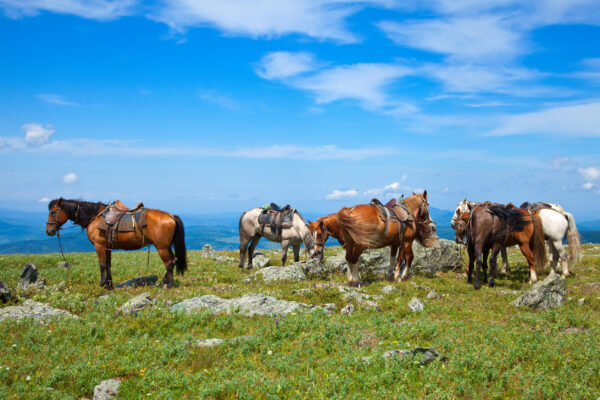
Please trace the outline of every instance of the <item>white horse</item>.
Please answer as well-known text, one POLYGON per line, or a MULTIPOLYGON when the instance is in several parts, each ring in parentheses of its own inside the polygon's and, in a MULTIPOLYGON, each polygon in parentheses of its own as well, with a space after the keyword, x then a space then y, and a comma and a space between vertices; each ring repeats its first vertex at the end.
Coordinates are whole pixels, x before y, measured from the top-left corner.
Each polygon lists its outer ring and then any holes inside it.
POLYGON ((304 243, 307 250, 308 257, 312 258, 316 255, 314 238, 303 218, 297 210, 293 210, 292 227, 282 229, 280 234, 271 230, 269 226, 264 228, 257 220, 262 211, 262 208, 254 208, 242 214, 239 223, 240 247, 240 259, 239 266, 242 270, 247 252, 248 254, 248 269, 252 269, 252 259, 255 248, 262 236, 270 241, 281 243, 282 247, 282 253, 281 255, 282 265, 285 265, 288 248, 291 244, 294 252, 294 261, 299 261, 301 243, 304 243))
MULTIPOLYGON (((572 260, 578 260, 581 248, 580 241, 580 236, 576 226, 575 221, 572 215, 564 210, 560 205, 551 203, 539 203, 543 206, 538 209, 538 213, 542 221, 544 235, 550 250, 547 265, 551 265, 552 268, 551 275, 558 272, 557 267, 562 271, 562 277, 568 277, 569 271, 567 253, 562 244, 564 237, 567 236, 569 245, 569 258, 572 260)), ((457 210, 463 212, 468 211, 469 204, 474 205, 478 203, 470 202, 466 198, 459 202, 452 218, 451 225, 454 230, 457 216, 457 210)), ((506 251, 503 247, 502 252, 503 262, 502 272, 505 273, 509 270, 508 260, 506 256, 506 251)), ((520 208, 525 208, 528 203, 524 203, 520 208)))
MULTIPOLYGON (((469 212, 469 206, 472 208, 479 203, 478 202, 468 201, 466 197, 465 199, 459 202, 456 209, 454 214, 451 220, 451 225, 452 229, 456 230, 456 221, 458 216, 458 212, 462 213, 469 212)), ((503 262, 501 269, 501 273, 506 274, 510 271, 510 267, 508 261, 507 251, 505 247, 501 247, 501 254, 503 262)))
POLYGON ((524 203, 521 208, 533 207, 533 211, 537 212, 542 220, 544 235, 550 250, 550 256, 547 263, 552 267, 551 275, 558 273, 557 266, 562 272, 562 277, 568 277, 569 271, 567 253, 563 246, 563 238, 567 236, 569 247, 569 259, 572 261, 578 261, 581 249, 580 236, 576 226, 575 221, 572 215, 564 210, 560 205, 546 202, 531 205, 524 203))

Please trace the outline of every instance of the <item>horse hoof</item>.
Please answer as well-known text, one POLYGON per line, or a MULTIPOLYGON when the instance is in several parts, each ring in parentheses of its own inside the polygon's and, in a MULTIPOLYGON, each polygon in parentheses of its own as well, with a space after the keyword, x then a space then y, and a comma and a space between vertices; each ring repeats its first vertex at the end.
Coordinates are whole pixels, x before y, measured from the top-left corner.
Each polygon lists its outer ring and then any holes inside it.
POLYGON ((494 282, 491 281, 489 284, 489 287, 493 287, 492 288, 496 286, 494 282))
POLYGON ((475 282, 474 284, 474 288, 475 290, 479 290, 481 288, 481 284, 479 282, 475 282))
POLYGON ((173 286, 173 284, 171 283, 163 283, 162 288, 165 289, 171 289, 173 286))

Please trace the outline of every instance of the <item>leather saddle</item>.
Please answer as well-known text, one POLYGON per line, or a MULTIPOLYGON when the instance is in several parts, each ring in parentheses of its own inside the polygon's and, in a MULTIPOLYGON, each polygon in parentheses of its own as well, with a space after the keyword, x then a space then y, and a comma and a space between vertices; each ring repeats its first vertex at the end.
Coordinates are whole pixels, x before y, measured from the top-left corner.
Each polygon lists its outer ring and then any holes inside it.
POLYGON ((131 208, 126 207, 119 199, 110 203, 101 214, 101 218, 98 224, 98 229, 105 234, 107 242, 107 248, 111 249, 117 247, 117 232, 135 232, 139 230, 143 233, 143 229, 146 225, 145 221, 146 209, 141 201, 135 207, 131 208))
POLYGON ((541 202, 533 203, 525 202, 518 208, 521 208, 532 212, 536 212, 543 209, 554 209, 551 205, 547 203, 541 202))
POLYGON ((280 238, 282 233, 283 229, 288 229, 292 227, 293 217, 295 210, 291 208, 289 204, 281 208, 276 203, 271 203, 262 207, 262 211, 258 217, 258 221, 261 226, 262 232, 263 233, 266 226, 269 226, 272 232, 280 238))
POLYGON ((400 203, 394 198, 393 198, 384 205, 376 198, 371 200, 370 205, 375 206, 379 213, 380 218, 385 222, 385 230, 384 234, 387 235, 388 230, 390 221, 394 221, 401 224, 413 222, 414 220, 408 209, 404 204, 400 203))

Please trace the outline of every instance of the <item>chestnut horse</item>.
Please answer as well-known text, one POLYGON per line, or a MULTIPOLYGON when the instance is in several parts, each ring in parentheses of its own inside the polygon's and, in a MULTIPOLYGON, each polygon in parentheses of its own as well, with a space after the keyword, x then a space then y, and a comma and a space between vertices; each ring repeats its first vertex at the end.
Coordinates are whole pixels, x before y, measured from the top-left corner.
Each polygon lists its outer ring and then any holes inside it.
POLYGON ((313 235, 315 243, 315 253, 320 260, 323 260, 325 244, 330 236, 338 240, 338 241, 344 248, 344 243, 343 236, 340 225, 337 218, 337 214, 334 213, 317 219, 316 221, 308 221, 308 226, 313 235))
MULTIPOLYGON (((173 287, 173 270, 176 266, 176 272, 182 276, 187 269, 187 259, 183 223, 179 217, 156 209, 146 209, 146 226, 142 231, 130 232, 118 232, 117 237, 118 249, 131 250, 139 249, 151 244, 155 246, 166 268, 166 273, 163 279, 163 287, 173 287), (171 249, 172 245, 175 250, 175 256, 171 249)), ((87 230, 88 238, 95 248, 99 260, 101 276, 100 287, 113 288, 111 269, 111 249, 107 249, 106 235, 101 235, 97 226, 101 219, 100 213, 106 208, 106 204, 58 198, 49 202, 49 214, 46 226, 46 233, 51 236, 57 234, 64 223, 70 220, 87 230)))
POLYGON ((473 264, 476 258, 475 277, 473 283, 475 289, 479 289, 481 285, 479 279, 480 268, 484 268, 484 283, 487 277, 485 262, 488 252, 492 251, 490 262, 490 277, 489 286, 494 287, 497 274, 497 256, 502 247, 518 245, 529 266, 531 283, 537 281, 537 272, 542 272, 546 261, 546 255, 543 229, 541 220, 537 214, 533 214, 523 209, 498 205, 480 204, 472 207, 469 212, 458 213, 456 223, 456 241, 467 239, 467 247, 469 255, 468 282, 472 281, 473 264))
MULTIPOLYGON (((414 220, 404 223, 404 231, 401 238, 402 225, 396 221, 390 221, 388 230, 386 235, 386 223, 380 217, 376 207, 368 204, 357 205, 350 208, 344 207, 335 214, 340 230, 346 252, 346 259, 348 263, 349 286, 357 286, 361 284, 359 270, 360 256, 366 249, 390 246, 390 271, 396 265, 395 281, 407 279, 413 257, 412 250, 412 243, 415 238, 424 246, 429 247, 434 245, 436 238, 431 231, 434 225, 429 216, 427 197, 427 191, 422 194, 414 194, 404 200, 414 220), (404 269, 401 274, 402 261, 404 261, 404 269), (397 259, 398 248, 400 253, 397 259)), ((319 237, 319 230, 325 223, 316 226, 317 237, 319 237)))

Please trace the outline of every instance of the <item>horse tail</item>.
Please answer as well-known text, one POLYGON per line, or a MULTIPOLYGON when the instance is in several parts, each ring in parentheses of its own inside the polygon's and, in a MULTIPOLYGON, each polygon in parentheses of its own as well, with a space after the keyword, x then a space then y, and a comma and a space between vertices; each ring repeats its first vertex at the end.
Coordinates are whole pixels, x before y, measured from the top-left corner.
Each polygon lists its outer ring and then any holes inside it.
POLYGON ((183 275, 187 269, 187 252, 185 242, 185 235, 184 226, 182 221, 179 216, 173 216, 176 223, 175 233, 171 244, 174 245, 176 258, 177 258, 176 265, 176 271, 178 275, 183 275))
POLYGON ((577 260, 579 257, 581 249, 580 235, 576 226, 574 218, 571 213, 564 212, 565 217, 567 218, 568 224, 568 233, 569 257, 572 260, 577 260))
POLYGON ((361 247, 370 248, 379 245, 379 243, 371 238, 372 233, 377 230, 378 225, 378 221, 374 223, 367 220, 368 219, 362 218, 359 214, 355 216, 350 215, 352 209, 344 207, 337 214, 338 221, 342 232, 342 236, 345 243, 348 238, 361 247))
POLYGON ((531 215, 532 219, 533 229, 533 234, 531 242, 534 258, 534 266, 537 274, 544 273, 544 268, 547 262, 546 253, 545 239, 541 219, 538 214, 535 213, 531 215))

